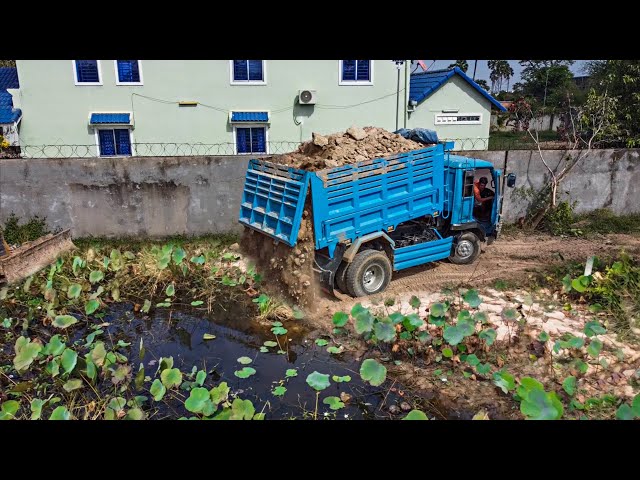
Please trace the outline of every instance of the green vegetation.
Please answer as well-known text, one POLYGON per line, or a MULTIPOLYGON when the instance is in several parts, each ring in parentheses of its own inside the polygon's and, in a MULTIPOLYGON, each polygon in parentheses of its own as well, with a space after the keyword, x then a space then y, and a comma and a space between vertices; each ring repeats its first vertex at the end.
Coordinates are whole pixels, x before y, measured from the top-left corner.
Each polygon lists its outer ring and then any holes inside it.
POLYGON ((19 218, 12 212, 7 219, 4 226, 0 227, 0 231, 2 232, 6 242, 11 245, 19 245, 26 242, 35 240, 42 236, 50 233, 46 223, 46 218, 42 218, 35 216, 21 224, 19 218))
MULTIPOLYGON (((495 131, 490 134, 488 149, 491 150, 524 150, 534 149, 538 148, 527 131, 495 131)), ((544 142, 559 141, 560 139, 556 131, 540 131, 538 132, 540 142, 544 142)))

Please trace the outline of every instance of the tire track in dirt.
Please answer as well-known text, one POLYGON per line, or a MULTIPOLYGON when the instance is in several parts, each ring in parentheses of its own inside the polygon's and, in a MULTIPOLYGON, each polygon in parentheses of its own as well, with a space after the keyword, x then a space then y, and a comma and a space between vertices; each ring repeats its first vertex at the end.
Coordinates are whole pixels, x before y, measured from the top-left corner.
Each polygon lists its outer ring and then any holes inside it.
MULTIPOLYGON (((471 265, 457 265, 442 261, 415 267, 395 273, 389 286, 383 293, 374 296, 389 296, 410 292, 434 292, 446 287, 469 285, 476 287, 486 286, 497 280, 518 280, 530 273, 540 272, 549 267, 572 261, 585 262, 589 256, 595 255, 603 258, 616 255, 622 250, 636 257, 640 256, 640 236, 620 234, 603 235, 592 238, 564 238, 545 235, 532 235, 517 234, 503 236, 493 244, 485 247, 477 262, 471 265)), ((351 304, 355 300, 347 296, 341 296, 339 300, 323 298, 320 306, 334 311, 340 308, 342 304, 351 304)))

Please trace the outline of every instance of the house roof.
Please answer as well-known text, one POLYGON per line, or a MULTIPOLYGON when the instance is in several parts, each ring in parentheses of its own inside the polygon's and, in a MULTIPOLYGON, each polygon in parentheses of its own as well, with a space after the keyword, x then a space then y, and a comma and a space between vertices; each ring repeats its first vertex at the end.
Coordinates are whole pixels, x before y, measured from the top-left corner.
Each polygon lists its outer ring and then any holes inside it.
POLYGON ((7 91, 8 88, 19 88, 17 69, 13 67, 2 67, 0 70, 0 124, 11 124, 17 121, 21 117, 22 113, 20 109, 14 109, 12 97, 7 91))
POLYGON ((418 102, 418 105, 441 87, 452 77, 457 74, 461 77, 470 85, 491 102, 493 106, 502 111, 506 110, 499 102, 469 77, 458 67, 454 67, 453 69, 449 69, 428 71, 422 73, 411 75, 410 82, 410 93, 409 98, 418 102))
POLYGON ((18 79, 17 68, 13 67, 0 67, 0 91, 4 91, 9 88, 19 88, 19 83, 18 79))

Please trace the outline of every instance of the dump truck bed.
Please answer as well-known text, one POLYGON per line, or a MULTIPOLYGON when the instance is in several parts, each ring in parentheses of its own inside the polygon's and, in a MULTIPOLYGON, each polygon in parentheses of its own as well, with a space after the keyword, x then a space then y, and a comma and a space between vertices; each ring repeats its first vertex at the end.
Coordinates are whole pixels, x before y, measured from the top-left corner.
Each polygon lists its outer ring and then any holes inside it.
POLYGON ((447 145, 441 143, 430 147, 334 168, 311 172, 254 159, 250 160, 246 176, 239 221, 245 225, 286 243, 293 247, 296 243, 309 183, 311 187, 315 249, 327 248, 331 258, 338 242, 351 241, 370 233, 393 230, 399 223, 426 215, 436 215, 441 214, 444 200, 444 152, 447 145))

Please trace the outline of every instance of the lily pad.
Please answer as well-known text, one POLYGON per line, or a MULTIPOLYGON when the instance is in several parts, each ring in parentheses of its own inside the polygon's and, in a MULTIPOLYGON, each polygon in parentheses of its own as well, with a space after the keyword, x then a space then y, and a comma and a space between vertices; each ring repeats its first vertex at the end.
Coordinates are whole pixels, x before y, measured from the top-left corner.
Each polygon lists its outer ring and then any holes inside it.
POLYGON ((64 370, 64 373, 68 374, 72 372, 76 365, 78 356, 74 350, 68 348, 63 351, 61 360, 61 364, 64 370))
POLYGON ((554 392, 546 392, 540 389, 531 389, 521 403, 520 409, 526 418, 534 420, 556 420, 561 418, 563 413, 563 408, 562 404, 554 392))
POLYGON ((587 348, 587 352, 590 356, 594 357, 598 357, 601 351, 603 346, 603 342, 602 341, 595 338, 592 338, 589 345, 587 348))
POLYGON ((222 402, 227 400, 230 389, 226 382, 221 382, 219 385, 211 389, 210 392, 211 401, 216 405, 220 404, 222 402))
POLYGON ((409 302, 410 306, 415 309, 419 309, 419 308, 421 304, 420 300, 417 296, 413 295, 410 299, 409 302))
POLYGON ((100 306, 100 304, 99 300, 95 299, 90 299, 92 300, 87 301, 85 305, 85 312, 88 316, 89 315, 93 314, 100 306))
POLYGON ((144 303, 143 307, 141 309, 142 312, 147 313, 149 312, 151 305, 152 305, 150 300, 145 300, 144 303))
POLYGON ((632 409, 628 404, 624 403, 619 406, 616 412, 616 418, 619 420, 633 420, 634 416, 634 413, 632 409))
POLYGON ((368 382, 374 386, 378 386, 383 384, 386 378, 387 369, 383 365, 372 359, 366 359, 362 364, 360 370, 360 374, 362 379, 368 382))
POLYGON ((234 372, 234 375, 239 378, 245 379, 255 374, 256 372, 257 371, 253 368, 249 367, 245 367, 240 370, 234 372))
POLYGON ((153 396, 155 401, 161 401, 164 396, 166 392, 166 388, 159 379, 155 379, 152 384, 150 390, 151 395, 153 396))
POLYGON ((349 319, 349 315, 344 312, 337 312, 333 314, 332 321, 335 327, 344 327, 347 323, 349 319))
POLYGON ((285 375, 287 378, 294 377, 298 375, 297 369, 287 369, 285 373, 285 375))
POLYGON ((497 333, 495 329, 491 328, 483 330, 478 334, 479 338, 485 341, 487 346, 491 346, 495 341, 497 337, 497 333))
POLYGON ((29 342, 21 346, 13 360, 14 367, 20 374, 27 369, 38 355, 43 347, 40 343, 36 342, 29 342))
POLYGON ((357 334, 361 335, 368 332, 372 332, 373 326, 374 318, 368 310, 364 310, 355 317, 355 330, 357 334))
POLYGON ((573 376, 569 376, 571 377, 568 377, 563 381, 562 386, 565 391, 568 395, 573 396, 575 392, 576 384, 576 378, 573 376))
POLYGON ((287 329, 281 326, 271 327, 272 334, 273 333, 278 336, 281 335, 285 335, 288 331, 287 329))
POLYGON ((243 365, 247 365, 251 363, 252 363, 252 359, 246 356, 244 356, 237 359, 237 362, 243 365))
POLYGON ((167 389, 171 389, 171 388, 180 386, 182 382, 182 374, 179 369, 175 368, 169 368, 171 369, 166 369, 161 372, 161 380, 163 384, 167 389))
POLYGON ((65 406, 60 406, 56 408, 55 408, 49 418, 49 420, 70 420, 71 416, 70 413, 65 406))
POLYGON ((266 341, 262 344, 265 346, 269 348, 272 348, 278 346, 278 343, 273 341, 266 341))
POLYGON ((419 410, 415 410, 410 411, 403 419, 404 420, 428 420, 428 419, 427 415, 423 412, 419 410))
POLYGON ((250 400, 243 400, 236 398, 232 404, 232 414, 231 419, 236 420, 251 420, 255 413, 255 408, 250 400))
POLYGON ((206 388, 198 387, 191 390, 189 398, 185 402, 185 408, 189 411, 195 413, 201 413, 205 407, 206 403, 211 401, 210 398, 210 392, 206 388))
POLYGON ((343 376, 339 376, 333 375, 332 378, 333 381, 337 383, 351 382, 351 377, 348 375, 343 376))
POLYGON ((500 388, 506 395, 510 391, 515 389, 515 380, 513 376, 506 371, 502 370, 503 371, 495 372, 493 376, 494 384, 500 388))
POLYGON ((196 300, 198 301, 193 301, 191 302, 191 306, 199 306, 203 304, 204 302, 200 300, 196 300))
POLYGON ((585 324, 584 332, 588 337, 592 337, 598 335, 605 334, 606 330, 599 322, 595 321, 590 321, 585 324))
POLYGON ((344 347, 342 346, 337 347, 335 346, 331 346, 327 348, 327 352, 331 354, 339 354, 343 352, 344 351, 344 347))
POLYGON ((93 271, 90 273, 89 280, 92 284, 94 284, 100 281, 104 278, 104 275, 102 271, 98 270, 97 271, 93 271))
POLYGON ((430 315, 434 316, 435 317, 444 317, 445 314, 448 309, 448 308, 445 304, 441 303, 435 303, 431 305, 430 310, 430 315))
POLYGON ((80 379, 70 379, 72 380, 68 380, 63 386, 63 389, 68 392, 78 389, 82 387, 82 380, 80 379))
POLYGON ((465 294, 463 298, 463 300, 473 308, 475 308, 479 306, 482 302, 482 301, 478 295, 478 294, 477 290, 473 289, 469 289, 465 294))
POLYGON ((53 319, 52 325, 58 328, 65 329, 79 321, 76 318, 70 315, 58 315, 53 319))
POLYGON ((61 338, 59 334, 57 334, 52 337, 42 351, 43 354, 56 356, 61 354, 65 349, 65 343, 61 341, 61 338))
POLYGON ((78 298, 82 290, 82 288, 80 284, 74 283, 69 286, 67 290, 67 295, 70 299, 74 299, 78 298))
POLYGON ((338 410, 344 407, 345 405, 340 399, 339 397, 332 396, 324 398, 322 403, 328 405, 331 410, 338 410))
POLYGON ((4 402, 0 408, 0 420, 8 420, 15 419, 15 415, 19 408, 19 402, 14 400, 9 400, 4 402))
POLYGON ((328 345, 328 341, 325 339, 320 339, 320 338, 315 340, 315 344, 322 347, 328 345))
POLYGON ((175 293, 175 287, 174 283, 170 283, 166 288, 165 292, 168 297, 170 297, 174 295, 175 293))
POLYGON ((469 365, 473 367, 477 366, 480 362, 480 361, 476 355, 474 354, 470 354, 469 356, 468 354, 465 360, 469 365))
POLYGON ((203 336, 203 340, 212 340, 216 338, 216 335, 207 333, 206 332, 203 336))
POLYGON ((330 383, 328 374, 322 374, 316 371, 308 375, 306 380, 307 384, 316 390, 321 391, 329 387, 330 383))
POLYGON ((451 345, 456 345, 460 343, 464 338, 464 331, 457 326, 446 325, 444 328, 444 332, 443 336, 444 340, 448 342, 451 345))
POLYGON ((286 387, 282 386, 277 386, 272 390, 272 394, 275 396, 282 397, 285 393, 287 391, 286 387))

